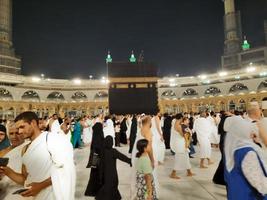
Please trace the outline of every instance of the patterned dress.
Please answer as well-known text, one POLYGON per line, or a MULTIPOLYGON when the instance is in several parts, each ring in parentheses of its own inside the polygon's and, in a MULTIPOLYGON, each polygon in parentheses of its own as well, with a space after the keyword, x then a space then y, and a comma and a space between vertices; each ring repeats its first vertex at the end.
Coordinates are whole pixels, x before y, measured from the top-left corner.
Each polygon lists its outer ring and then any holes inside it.
POLYGON ((153 200, 157 200, 154 179, 152 175, 152 171, 153 171, 150 160, 148 156, 141 156, 137 161, 137 166, 136 164, 137 169, 136 176, 136 187, 137 191, 136 198, 138 200, 146 200, 147 198, 147 189, 145 177, 146 174, 150 174, 152 177, 152 192, 153 200))

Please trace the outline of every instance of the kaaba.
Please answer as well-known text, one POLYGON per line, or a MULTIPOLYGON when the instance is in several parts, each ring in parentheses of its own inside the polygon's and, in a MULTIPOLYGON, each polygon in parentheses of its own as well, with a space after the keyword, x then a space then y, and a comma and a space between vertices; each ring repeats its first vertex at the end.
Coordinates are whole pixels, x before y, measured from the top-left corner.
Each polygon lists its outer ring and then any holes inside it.
POLYGON ((153 63, 139 62, 133 63, 129 62, 113 62, 108 64, 108 77, 110 82, 109 87, 109 106, 110 114, 139 114, 143 113, 148 114, 156 114, 158 111, 158 90, 157 92, 158 71, 157 67, 153 63))

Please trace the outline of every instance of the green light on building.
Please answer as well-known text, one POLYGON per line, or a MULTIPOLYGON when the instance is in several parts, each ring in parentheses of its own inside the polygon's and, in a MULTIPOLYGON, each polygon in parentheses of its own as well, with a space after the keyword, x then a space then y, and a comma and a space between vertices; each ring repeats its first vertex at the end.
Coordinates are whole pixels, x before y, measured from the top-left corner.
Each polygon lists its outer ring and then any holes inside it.
POLYGON ((242 48, 245 52, 245 50, 249 50, 250 49, 250 45, 247 40, 245 36, 242 46, 242 48))
POLYGON ((108 52, 108 54, 106 58, 106 63, 111 63, 112 62, 112 58, 110 54, 110 52, 108 52))
POLYGON ((136 61, 136 59, 134 55, 133 50, 130 58, 131 59, 129 59, 131 63, 137 62, 136 61))

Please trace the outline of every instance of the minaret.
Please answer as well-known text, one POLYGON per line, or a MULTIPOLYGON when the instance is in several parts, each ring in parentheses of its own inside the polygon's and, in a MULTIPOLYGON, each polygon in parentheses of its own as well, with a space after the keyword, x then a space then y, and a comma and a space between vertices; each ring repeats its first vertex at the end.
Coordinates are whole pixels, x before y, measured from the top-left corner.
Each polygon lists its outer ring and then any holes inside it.
POLYGON ((225 41, 224 44, 225 45, 224 50, 224 54, 227 55, 232 55, 237 53, 241 51, 241 46, 242 42, 241 41, 242 39, 241 22, 240 12, 237 11, 236 13, 235 9, 235 5, 234 0, 224 0, 225 13, 224 20, 225 41))
POLYGON ((264 25, 265 39, 265 44, 267 47, 267 20, 264 21, 264 25))
POLYGON ((10 73, 15 74, 20 74, 21 70, 21 59, 17 57, 16 58, 15 52, 13 48, 12 37, 12 0, 0 0, 0 72, 10 73))

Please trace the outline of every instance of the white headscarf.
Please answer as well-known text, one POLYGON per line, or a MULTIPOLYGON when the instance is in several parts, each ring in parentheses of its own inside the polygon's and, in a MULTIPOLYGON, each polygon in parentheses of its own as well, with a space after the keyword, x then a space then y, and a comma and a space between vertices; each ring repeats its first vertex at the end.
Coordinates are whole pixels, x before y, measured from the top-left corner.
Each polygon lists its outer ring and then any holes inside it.
POLYGON ((234 155, 235 151, 242 148, 249 147, 253 148, 258 154, 260 157, 261 148, 257 145, 254 142, 251 136, 253 132, 253 127, 251 123, 247 121, 240 117, 234 116, 235 117, 228 118, 227 131, 227 133, 225 141, 225 150, 224 148, 225 154, 225 158, 227 171, 229 172, 233 169, 235 164, 234 155))

